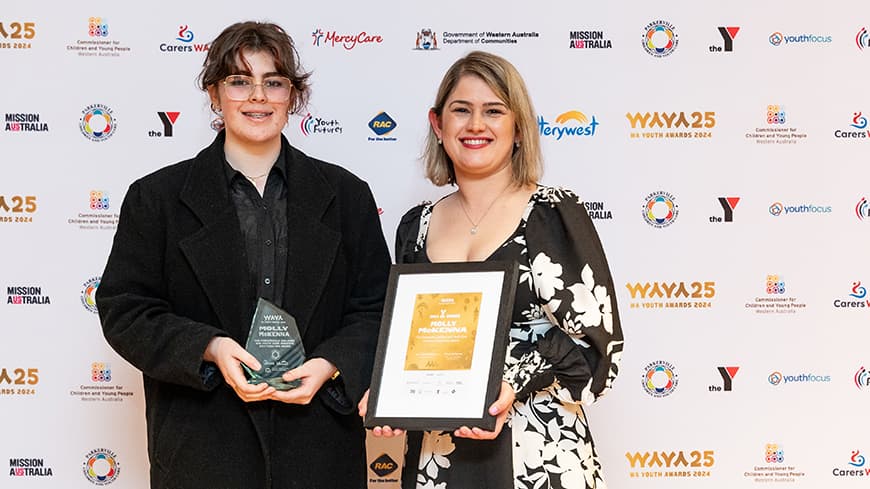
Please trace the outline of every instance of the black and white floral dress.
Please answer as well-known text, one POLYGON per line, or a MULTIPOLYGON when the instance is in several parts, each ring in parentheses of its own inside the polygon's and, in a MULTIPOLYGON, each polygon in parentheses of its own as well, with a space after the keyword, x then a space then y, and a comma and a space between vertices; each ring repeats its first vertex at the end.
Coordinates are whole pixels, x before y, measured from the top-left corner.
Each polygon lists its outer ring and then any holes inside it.
MULTIPOLYGON (((537 488, 555 489, 606 488, 583 408, 608 391, 617 373, 623 342, 612 279, 600 241, 580 199, 570 190, 539 185, 530 199, 517 230, 486 260, 512 260, 518 262, 520 271, 503 379, 512 385, 517 394, 506 425, 496 440, 486 441, 454 438, 450 432, 409 432, 402 488, 407 489, 524 489, 537 488)), ((424 203, 408 211, 400 222, 396 237, 396 258, 399 263, 428 262, 426 242, 433 203, 424 203)))

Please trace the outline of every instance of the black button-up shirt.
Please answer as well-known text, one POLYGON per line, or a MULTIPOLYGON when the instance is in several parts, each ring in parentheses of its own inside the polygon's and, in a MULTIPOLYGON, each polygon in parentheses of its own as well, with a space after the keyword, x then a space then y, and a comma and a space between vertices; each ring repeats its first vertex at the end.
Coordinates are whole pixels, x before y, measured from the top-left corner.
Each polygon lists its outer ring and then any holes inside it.
POLYGON ((240 172, 234 169, 227 163, 225 167, 230 196, 237 213, 244 239, 250 277, 256 288, 259 296, 282 308, 287 264, 287 192, 285 152, 282 148, 281 153, 269 173, 262 198, 253 183, 240 172))

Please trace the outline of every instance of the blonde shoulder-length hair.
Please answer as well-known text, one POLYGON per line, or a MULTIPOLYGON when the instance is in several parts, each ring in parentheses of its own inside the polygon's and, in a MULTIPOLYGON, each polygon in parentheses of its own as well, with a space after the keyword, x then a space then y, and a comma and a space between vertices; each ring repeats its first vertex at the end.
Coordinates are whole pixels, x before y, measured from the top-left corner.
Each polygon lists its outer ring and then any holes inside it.
MULTIPOLYGON (((475 76, 483 80, 515 116, 519 145, 513 149, 511 160, 513 183, 519 186, 537 183, 542 175, 542 159, 538 126, 532 104, 522 77, 513 65, 502 57, 482 51, 472 51, 452 65, 443 77, 437 93, 435 103, 431 109, 440 119, 447 99, 463 76, 475 76)), ((437 186, 455 183, 455 173, 453 163, 438 141, 436 134, 430 125, 423 156, 427 178, 437 186)))

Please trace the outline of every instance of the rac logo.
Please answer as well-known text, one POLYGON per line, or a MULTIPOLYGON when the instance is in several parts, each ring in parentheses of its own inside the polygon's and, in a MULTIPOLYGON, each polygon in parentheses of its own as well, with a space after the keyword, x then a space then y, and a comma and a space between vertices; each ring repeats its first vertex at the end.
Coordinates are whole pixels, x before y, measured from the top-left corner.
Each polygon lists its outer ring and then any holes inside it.
POLYGON ((374 460, 369 466, 374 473, 381 477, 384 477, 394 472, 398 469, 398 465, 388 454, 384 453, 374 460))

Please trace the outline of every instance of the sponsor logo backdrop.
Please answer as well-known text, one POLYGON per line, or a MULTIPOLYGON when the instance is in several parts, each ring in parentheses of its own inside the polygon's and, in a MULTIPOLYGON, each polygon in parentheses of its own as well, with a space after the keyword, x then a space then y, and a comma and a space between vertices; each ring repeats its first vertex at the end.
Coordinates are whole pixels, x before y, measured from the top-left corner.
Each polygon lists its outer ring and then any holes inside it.
MULTIPOLYGON (((5 302, 0 303, 0 409, 6 421, 0 443, 0 459, 10 463, 2 487, 148 487, 141 375, 108 347, 101 334, 93 302, 127 186, 137 177, 195 154, 213 138, 207 98, 194 84, 210 40, 230 22, 263 18, 282 24, 296 40, 304 66, 313 71, 313 97, 306 113, 292 118, 284 133, 294 144, 312 155, 342 164, 372 184, 388 243, 403 212, 423 199, 436 199, 452 189, 431 187, 417 158, 427 129, 427 111, 445 68, 470 49, 488 49, 514 61, 530 86, 547 163, 543 183, 571 187, 584 199, 605 245, 612 268, 628 346, 612 393, 587 410, 610 488, 757 487, 767 483, 792 487, 855 487, 870 478, 864 457, 870 447, 866 413, 870 404, 870 295, 870 164, 868 160, 870 97, 870 3, 848 0, 833 6, 816 2, 704 5, 695 2, 561 3, 537 6, 526 2, 331 2, 291 4, 212 2, 207 6, 159 0, 137 5, 12 2, 0 14, 0 60, 5 68, 1 92, 0 265, 5 302)), ((402 459, 401 441, 371 443, 369 466, 371 487, 396 488, 402 459)))

